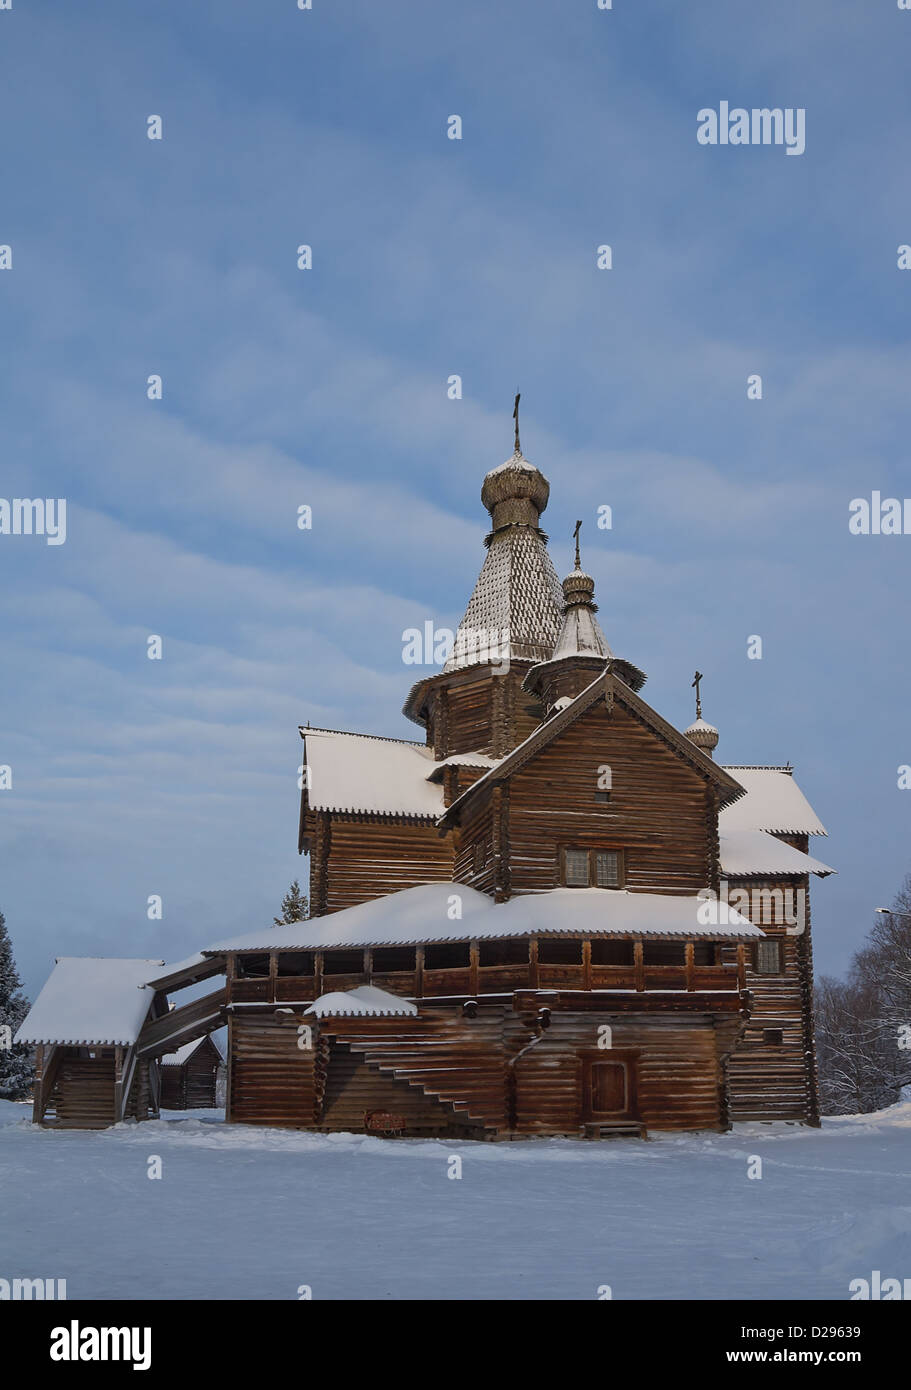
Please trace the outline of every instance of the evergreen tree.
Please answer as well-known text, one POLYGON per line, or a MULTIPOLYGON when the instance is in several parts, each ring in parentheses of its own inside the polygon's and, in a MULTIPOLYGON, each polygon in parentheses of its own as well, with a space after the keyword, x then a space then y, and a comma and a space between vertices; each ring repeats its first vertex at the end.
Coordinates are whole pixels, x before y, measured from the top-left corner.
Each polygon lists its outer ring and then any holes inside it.
POLYGON ((273 925, 278 927, 309 919, 309 909, 308 898, 301 892, 299 882, 295 879, 282 899, 281 908, 282 916, 273 918, 273 925))
POLYGON ((8 1100, 22 1100, 29 1094, 34 1076, 30 1048, 24 1044, 10 1045, 12 1037, 28 1013, 29 1005, 21 991, 21 984, 13 957, 12 947, 2 912, 0 912, 0 1098, 8 1100))

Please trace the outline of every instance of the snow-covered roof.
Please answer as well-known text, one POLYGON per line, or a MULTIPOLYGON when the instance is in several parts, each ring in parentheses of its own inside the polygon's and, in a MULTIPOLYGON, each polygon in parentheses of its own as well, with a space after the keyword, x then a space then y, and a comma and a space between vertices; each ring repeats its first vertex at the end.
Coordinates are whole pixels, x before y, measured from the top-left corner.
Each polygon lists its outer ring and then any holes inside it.
POLYGON ((836 871, 813 857, 798 850, 771 834, 761 830, 722 830, 720 834, 720 855, 722 873, 732 877, 765 875, 816 874, 821 878, 836 871))
POLYGON ((208 952, 288 951, 563 934, 634 937, 641 936, 732 938, 761 937, 764 933, 731 909, 729 926, 702 924, 698 919, 703 900, 694 895, 632 893, 625 890, 559 888, 538 894, 518 895, 502 905, 463 883, 445 882, 413 887, 321 917, 279 928, 266 928, 212 944, 208 952))
POLYGON ((416 1016, 419 1010, 413 1003, 373 986, 360 986, 350 991, 340 991, 324 993, 304 1012, 318 1017, 377 1016, 416 1016))
POLYGON ((443 793, 441 787, 426 780, 436 765, 431 750, 418 743, 342 732, 302 728, 308 777, 308 805, 313 809, 436 818, 443 811, 443 793))
POLYGON ((221 1050, 211 1035, 206 1035, 186 1043, 176 1051, 165 1055, 161 1059, 161 1064, 167 1066, 181 1066, 205 1043, 207 1037, 211 1038, 213 1045, 221 1056, 221 1050))
POLYGON ((489 769, 496 766, 500 760, 481 752, 474 752, 453 754, 443 759, 434 761, 432 769, 429 775, 432 779, 436 775, 437 771, 449 766, 489 769))
POLYGON ((146 980, 148 984, 159 987, 162 982, 170 981, 175 977, 186 977, 189 983, 197 972, 203 976, 213 973, 211 969, 212 962, 201 953, 197 952, 180 962, 165 964, 163 969, 159 969, 146 980))
POLYGON ((726 770, 745 788, 747 795, 721 811, 719 826, 723 832, 738 830, 762 830, 781 833, 827 835, 825 830, 788 768, 727 766, 726 770))
POLYGON ((46 1043, 73 1045, 130 1045, 136 1041, 156 993, 145 982, 159 972, 164 961, 114 958, 60 957, 16 1035, 16 1041, 33 1044, 46 1043))

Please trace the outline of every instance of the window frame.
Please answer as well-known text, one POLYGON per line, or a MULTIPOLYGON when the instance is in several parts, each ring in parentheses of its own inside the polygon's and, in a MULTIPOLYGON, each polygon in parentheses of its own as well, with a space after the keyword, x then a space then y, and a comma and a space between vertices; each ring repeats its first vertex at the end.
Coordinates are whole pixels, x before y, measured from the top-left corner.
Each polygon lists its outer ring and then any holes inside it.
POLYGON ((625 887, 626 877, 626 857, 624 849, 614 846, 597 846, 573 844, 560 845, 559 874, 560 886, 571 888, 600 888, 604 891, 616 891, 625 887), (617 866, 617 882, 613 885, 599 885, 597 879, 596 856, 600 854, 611 854, 616 856, 617 866), (583 854, 587 856, 588 874, 586 884, 568 882, 567 869, 567 854, 583 854))
POLYGON ((755 943, 753 950, 752 970, 754 974, 763 977, 779 977, 787 973, 782 939, 775 937, 767 937, 761 941, 755 943), (765 969, 760 967, 760 954, 763 947, 770 947, 776 949, 777 965, 775 969, 765 969))

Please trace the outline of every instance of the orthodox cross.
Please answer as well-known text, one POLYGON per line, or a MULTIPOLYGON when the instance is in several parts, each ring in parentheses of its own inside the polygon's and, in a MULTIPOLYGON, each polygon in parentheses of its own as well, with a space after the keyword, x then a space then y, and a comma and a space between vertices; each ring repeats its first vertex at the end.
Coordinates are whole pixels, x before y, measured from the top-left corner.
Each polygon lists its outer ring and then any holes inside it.
POLYGON ((696 692, 696 718, 698 719, 702 717, 700 691, 700 681, 704 678, 702 673, 695 671, 694 679, 691 684, 691 688, 695 688, 696 692))
POLYGON ((515 454, 521 453, 519 435, 519 411, 520 393, 517 393, 515 397, 513 416, 515 423, 515 454))
POLYGON ((575 548, 575 569, 581 569, 580 554, 580 529, 582 524, 582 520, 577 520, 574 530, 575 548))

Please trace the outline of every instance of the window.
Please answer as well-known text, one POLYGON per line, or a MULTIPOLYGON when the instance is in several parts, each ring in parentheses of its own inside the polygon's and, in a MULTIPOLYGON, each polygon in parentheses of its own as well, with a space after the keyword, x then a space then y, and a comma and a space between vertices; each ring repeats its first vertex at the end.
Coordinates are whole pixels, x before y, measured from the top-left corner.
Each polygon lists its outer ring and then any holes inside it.
POLYGON ((631 940, 592 940, 591 947, 591 965, 624 966, 632 966, 634 962, 634 944, 631 940))
POLYGON ((783 1030, 776 1028, 767 1028, 763 1030, 763 1042, 767 1044, 776 1045, 781 1045, 783 1042, 783 1030))
POLYGON ((468 942, 435 944, 426 946, 424 956, 424 966, 426 970, 466 968, 470 965, 470 946, 468 942))
POLYGON ((268 954, 262 955, 254 955, 240 954, 237 958, 237 973, 239 978, 253 979, 260 978, 268 978, 270 974, 270 959, 268 954))
POLYGON ((573 938, 545 937, 538 940, 538 960, 540 964, 582 965, 582 940, 573 938))
POLYGON ((288 953, 279 953, 277 961, 277 972, 279 976, 287 976, 291 977, 310 976, 314 974, 314 952, 290 952, 288 953))
POLYGON ((697 966, 708 966, 716 964, 716 947, 714 942, 701 942, 697 941, 694 945, 694 964, 697 966))
POLYGON ((594 854, 595 868, 595 885, 604 888, 615 888, 619 886, 619 853, 615 851, 599 851, 594 854))
POLYGON ((755 948, 754 959, 754 969, 757 974, 766 975, 778 975, 783 973, 781 942, 777 940, 765 940, 758 943, 755 948))
POLYGON ((480 874, 484 870, 486 863, 486 849, 483 842, 479 842, 474 845, 473 854, 473 869, 475 874, 480 874))
POLYGON ((364 954, 362 950, 349 950, 325 952, 323 970, 324 975, 346 975, 364 973, 364 954))
POLYGON ((572 886, 589 887, 589 851, 568 849, 564 852, 564 881, 566 886, 572 886))
POLYGON ((416 967, 416 949, 412 946, 407 947, 391 947, 374 949, 372 955, 372 970, 377 973, 413 972, 416 967))
POLYGON ((602 789, 595 789, 594 798, 597 803, 609 803, 611 794, 610 790, 602 789))
POLYGON ((527 939, 510 939, 493 941, 480 941, 479 946, 479 963, 480 967, 519 965, 527 965, 529 960, 529 949, 527 939))
POLYGON ((622 855, 620 850, 597 850, 569 848, 563 850, 563 885, 571 887, 586 887, 617 888, 621 887, 622 871, 622 855))
POLYGON ((685 943, 673 941, 646 941, 643 947, 643 958, 646 966, 683 966, 685 962, 685 943))

